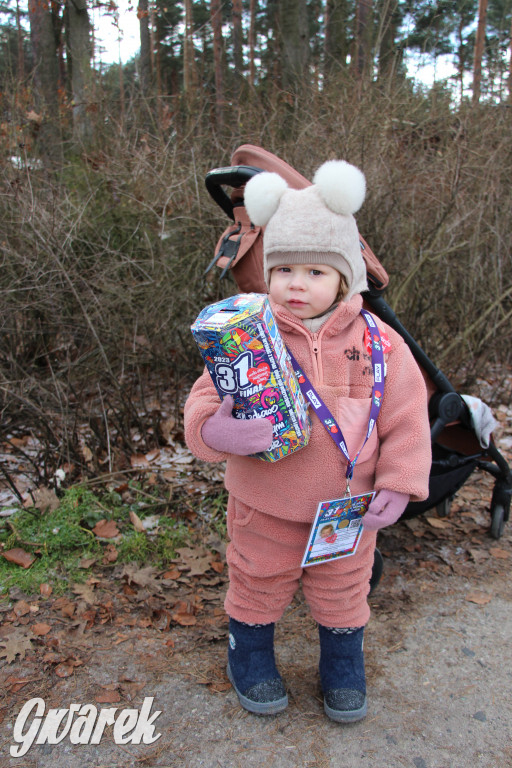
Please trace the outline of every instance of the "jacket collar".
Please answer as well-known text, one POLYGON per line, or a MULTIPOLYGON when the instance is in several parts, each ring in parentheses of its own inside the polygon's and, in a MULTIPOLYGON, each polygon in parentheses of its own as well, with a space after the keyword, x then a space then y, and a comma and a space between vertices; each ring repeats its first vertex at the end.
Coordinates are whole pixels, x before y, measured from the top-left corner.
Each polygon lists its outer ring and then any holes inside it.
MULTIPOLYGON (((350 325, 360 313, 362 306, 362 296, 358 293, 347 302, 342 301, 320 329, 318 333, 327 336, 333 336, 338 334, 350 325)), ((303 322, 284 307, 276 303, 270 298, 271 306, 279 325, 283 330, 295 333, 309 333, 303 322)))

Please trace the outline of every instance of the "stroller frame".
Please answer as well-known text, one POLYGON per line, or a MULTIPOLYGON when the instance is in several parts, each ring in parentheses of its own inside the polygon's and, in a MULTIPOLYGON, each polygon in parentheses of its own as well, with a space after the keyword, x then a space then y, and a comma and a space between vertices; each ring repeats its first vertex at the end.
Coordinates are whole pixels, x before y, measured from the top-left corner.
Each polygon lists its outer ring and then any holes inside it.
MULTIPOLYGON (((424 376, 429 396, 429 411, 433 460, 431 468, 428 499, 422 502, 410 502, 401 519, 409 519, 435 507, 440 517, 448 514, 451 500, 476 468, 480 469, 492 475, 495 480, 490 506, 491 525, 490 530, 492 538, 499 539, 509 518, 512 493, 512 474, 508 463, 491 440, 489 447, 482 449, 472 425, 468 409, 462 397, 401 323, 382 295, 388 283, 387 274, 362 236, 360 246, 366 263, 369 289, 362 294, 366 306, 401 335, 409 347, 424 376)), ((205 177, 205 185, 211 197, 234 223, 225 230, 218 242, 213 258, 205 271, 205 275, 216 265, 222 269, 220 280, 230 271, 241 292, 267 292, 263 277, 262 260, 261 230, 249 221, 243 203, 243 187, 250 178, 263 171, 274 171, 283 176, 291 187, 302 188, 310 184, 308 180, 279 158, 263 149, 250 145, 241 145, 232 156, 233 166, 212 169, 205 177), (233 188, 230 197, 223 188, 227 186, 233 188), (242 259, 246 260, 247 266, 242 270, 242 259), (260 254, 257 248, 259 238, 260 254)), ((373 579, 377 583, 380 576, 374 570, 373 579)))

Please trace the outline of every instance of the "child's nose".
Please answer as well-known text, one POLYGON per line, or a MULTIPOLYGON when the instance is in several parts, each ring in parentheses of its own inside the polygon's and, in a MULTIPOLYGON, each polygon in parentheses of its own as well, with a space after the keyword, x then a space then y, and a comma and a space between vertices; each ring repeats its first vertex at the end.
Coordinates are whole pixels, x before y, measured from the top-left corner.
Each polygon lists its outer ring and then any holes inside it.
POLYGON ((290 282, 290 287, 298 289, 303 289, 304 287, 304 281, 302 276, 298 273, 294 273, 290 282))

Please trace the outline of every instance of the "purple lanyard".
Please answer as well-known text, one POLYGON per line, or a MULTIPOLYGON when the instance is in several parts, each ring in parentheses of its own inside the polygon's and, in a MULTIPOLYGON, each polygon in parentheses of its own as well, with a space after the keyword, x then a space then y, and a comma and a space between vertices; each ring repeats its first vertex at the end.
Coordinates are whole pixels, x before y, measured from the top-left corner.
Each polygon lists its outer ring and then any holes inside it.
POLYGON ((372 344, 371 352, 374 383, 372 389, 371 406, 368 426, 364 442, 352 461, 341 429, 325 404, 315 390, 313 386, 298 364, 293 355, 289 353, 293 367, 297 376, 302 393, 312 405, 318 417, 334 441, 338 446, 348 461, 346 476, 347 482, 347 493, 350 494, 349 483, 353 476, 354 468, 358 458, 373 430, 381 408, 384 391, 384 357, 379 329, 371 314, 366 309, 361 309, 361 313, 368 327, 372 344))

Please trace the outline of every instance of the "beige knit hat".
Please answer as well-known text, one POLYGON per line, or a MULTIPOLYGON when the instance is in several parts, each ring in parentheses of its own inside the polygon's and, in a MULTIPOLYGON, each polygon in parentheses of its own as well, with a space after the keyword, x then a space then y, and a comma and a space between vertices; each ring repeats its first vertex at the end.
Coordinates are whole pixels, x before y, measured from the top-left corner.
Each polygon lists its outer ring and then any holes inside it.
POLYGON ((300 190, 290 189, 285 180, 276 173, 263 172, 250 179, 245 188, 244 199, 246 209, 253 224, 266 227, 263 238, 265 282, 269 285, 270 270, 278 264, 295 263, 310 264, 326 264, 333 267, 346 277, 348 285, 348 293, 345 300, 367 289, 366 268, 362 255, 358 230, 353 214, 360 208, 364 200, 366 188, 365 177, 359 169, 343 161, 332 160, 323 164, 315 174, 312 185, 300 190))

